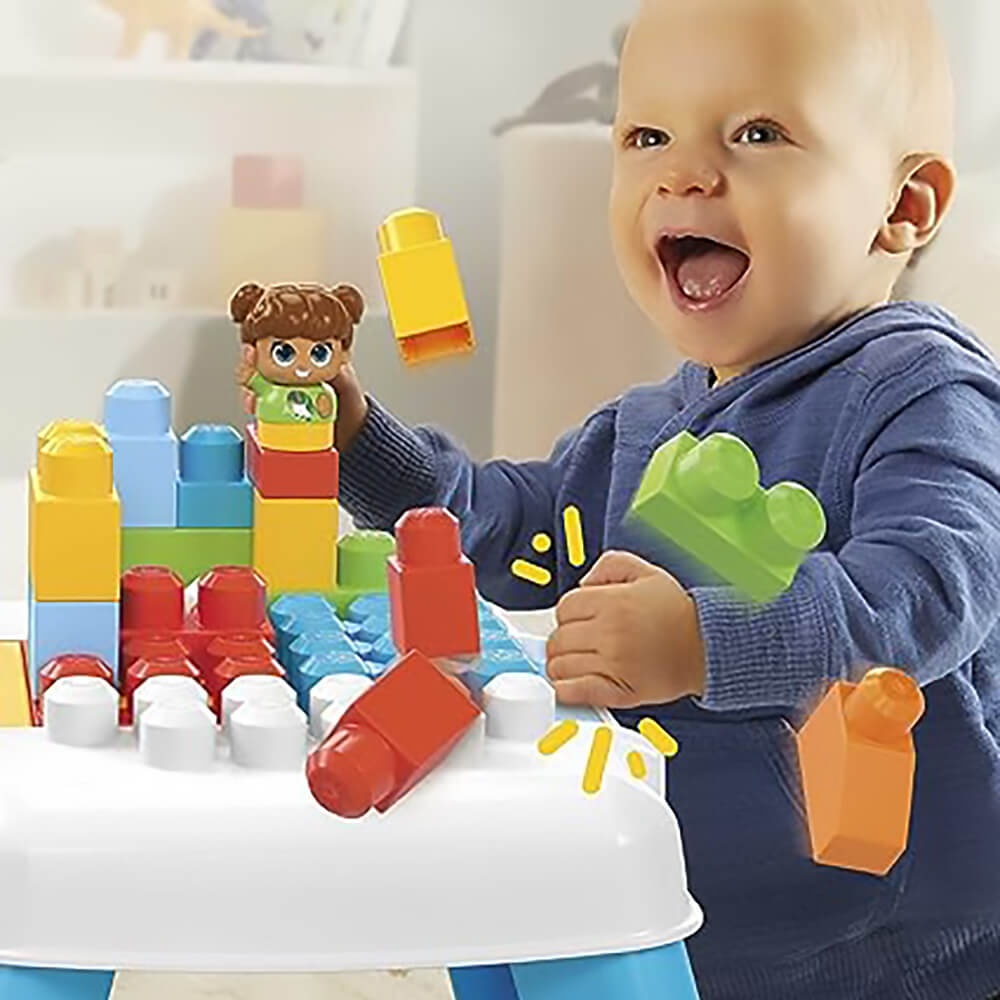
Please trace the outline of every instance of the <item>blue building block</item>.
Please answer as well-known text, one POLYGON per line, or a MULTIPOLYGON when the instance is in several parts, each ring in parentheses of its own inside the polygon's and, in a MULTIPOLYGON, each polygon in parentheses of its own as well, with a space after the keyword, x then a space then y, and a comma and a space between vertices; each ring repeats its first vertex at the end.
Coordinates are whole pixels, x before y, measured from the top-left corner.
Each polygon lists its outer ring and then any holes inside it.
POLYGON ((363 648, 362 658, 368 661, 387 664, 396 660, 400 655, 390 635, 383 635, 372 644, 362 644, 359 649, 363 648))
POLYGON ((313 686, 326 676, 349 673, 368 676, 368 672, 362 660, 354 652, 343 650, 335 650, 316 654, 307 659, 298 670, 295 686, 298 696, 298 701, 303 710, 308 712, 310 692, 313 686))
POLYGON ((113 986, 114 972, 0 966, 0 997, 4 1000, 108 1000, 113 986))
POLYGON ((472 668, 457 675, 469 689, 473 696, 478 697, 484 687, 499 674, 512 672, 538 674, 538 669, 520 649, 490 649, 486 648, 474 662, 472 668))
POLYGON ((297 636, 288 648, 288 655, 285 661, 280 661, 285 668, 293 685, 297 688, 300 669, 310 658, 321 654, 342 652, 356 655, 354 646, 341 630, 333 628, 327 630, 312 632, 297 636))
POLYGON ((195 425, 186 432, 180 443, 180 474, 177 484, 177 510, 178 526, 189 528, 248 528, 253 526, 253 489, 244 472, 244 441, 235 428, 223 425, 195 425))
POLYGON ((389 599, 387 593, 375 593, 360 596, 353 602, 347 612, 346 618, 351 621, 358 622, 364 622, 366 618, 376 615, 388 619, 390 612, 389 599))
POLYGON ((134 379, 117 382, 105 395, 104 422, 114 455, 114 479, 121 501, 122 527, 177 527, 177 480, 179 469, 179 444, 171 426, 171 398, 167 389, 158 381, 134 379))
POLYGON ((117 680, 119 657, 119 602, 40 602, 35 600, 33 593, 29 591, 29 618, 28 641, 29 672, 36 691, 38 672, 54 657, 63 654, 86 654, 98 656, 112 669, 117 680))
POLYGON ((372 644, 388 632, 388 626, 383 623, 379 622, 377 618, 370 618, 362 623, 348 621, 344 622, 344 630, 352 642, 359 644, 372 644))
POLYGON ((521 646, 507 633, 491 633, 481 633, 480 644, 482 651, 492 651, 499 652, 503 651, 525 655, 521 646))
POLYGON ((512 964, 510 968, 519 1000, 606 1000, 612 996, 617 1000, 698 1000, 699 996, 683 941, 674 944, 638 952, 519 964, 512 964))
POLYGON ((276 630, 276 649, 280 663, 284 663, 288 657, 291 644, 301 636, 317 632, 343 631, 343 626, 331 608, 304 604, 300 609, 286 607, 272 612, 271 618, 276 630))
POLYGON ((506 965, 497 965, 452 969, 448 971, 455 1000, 519 1000, 510 967, 506 965))

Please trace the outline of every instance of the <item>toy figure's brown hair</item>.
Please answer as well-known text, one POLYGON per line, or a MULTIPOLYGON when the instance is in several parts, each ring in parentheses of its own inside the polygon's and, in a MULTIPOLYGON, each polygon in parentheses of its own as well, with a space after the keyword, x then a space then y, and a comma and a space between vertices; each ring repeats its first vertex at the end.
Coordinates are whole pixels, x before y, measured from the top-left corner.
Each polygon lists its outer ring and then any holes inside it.
POLYGON ((241 325, 241 342, 252 345, 266 336, 284 340, 301 337, 319 342, 335 340, 340 342, 346 351, 352 347, 355 327, 364 315, 365 303, 360 291, 352 285, 343 284, 330 288, 317 284, 282 284, 266 287, 250 282, 237 289, 230 303, 230 314, 233 321, 241 325))

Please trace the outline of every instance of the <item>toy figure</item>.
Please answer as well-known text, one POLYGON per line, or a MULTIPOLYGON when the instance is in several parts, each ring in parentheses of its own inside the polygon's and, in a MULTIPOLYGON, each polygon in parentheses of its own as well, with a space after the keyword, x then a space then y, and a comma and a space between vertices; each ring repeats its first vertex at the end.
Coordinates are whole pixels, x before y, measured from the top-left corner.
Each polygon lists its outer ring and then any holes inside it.
POLYGON ((168 35, 170 58, 175 59, 187 58, 195 40, 201 32, 210 29, 229 37, 249 39, 262 33, 241 21, 229 18, 216 9, 210 0, 100 0, 101 4, 124 18, 124 30, 118 54, 120 58, 132 58, 139 52, 146 37, 152 31, 162 31, 168 35))
POLYGON ((519 125, 543 123, 560 124, 593 121, 609 125, 613 122, 617 105, 619 62, 627 31, 627 25, 619 25, 612 36, 612 46, 616 58, 615 63, 594 63, 566 73, 549 84, 521 116, 500 121, 492 130, 494 135, 501 135, 519 125))
POLYGON ((268 288, 249 282, 237 290, 230 303, 231 318, 240 325, 244 353, 236 372, 238 383, 245 387, 244 408, 264 424, 331 423, 336 419, 336 396, 329 384, 349 359, 355 330, 365 310, 363 297, 356 287, 344 283, 333 288, 312 284, 282 284, 268 288))

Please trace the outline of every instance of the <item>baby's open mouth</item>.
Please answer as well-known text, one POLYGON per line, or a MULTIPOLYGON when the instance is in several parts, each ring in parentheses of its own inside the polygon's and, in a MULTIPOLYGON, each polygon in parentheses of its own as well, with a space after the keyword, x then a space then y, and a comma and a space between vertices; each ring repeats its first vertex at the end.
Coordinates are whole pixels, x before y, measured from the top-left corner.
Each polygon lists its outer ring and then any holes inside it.
POLYGON ((688 235, 679 237, 662 236, 657 244, 657 255, 679 304, 684 308, 701 311, 721 304, 740 285, 750 269, 751 260, 747 252, 707 237, 688 235))

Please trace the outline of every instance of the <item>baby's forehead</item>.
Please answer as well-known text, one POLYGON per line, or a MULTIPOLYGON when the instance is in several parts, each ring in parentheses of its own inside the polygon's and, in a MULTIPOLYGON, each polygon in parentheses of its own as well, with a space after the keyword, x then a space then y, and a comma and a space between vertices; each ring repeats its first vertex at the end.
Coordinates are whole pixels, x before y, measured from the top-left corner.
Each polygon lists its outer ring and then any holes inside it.
POLYGON ((881 118, 903 144, 943 150, 950 147, 952 92, 946 51, 924 0, 642 0, 622 55, 621 104, 626 114, 630 103, 661 100, 690 107, 711 105, 712 100, 768 104, 834 121, 841 128, 845 117, 874 129, 881 118))

